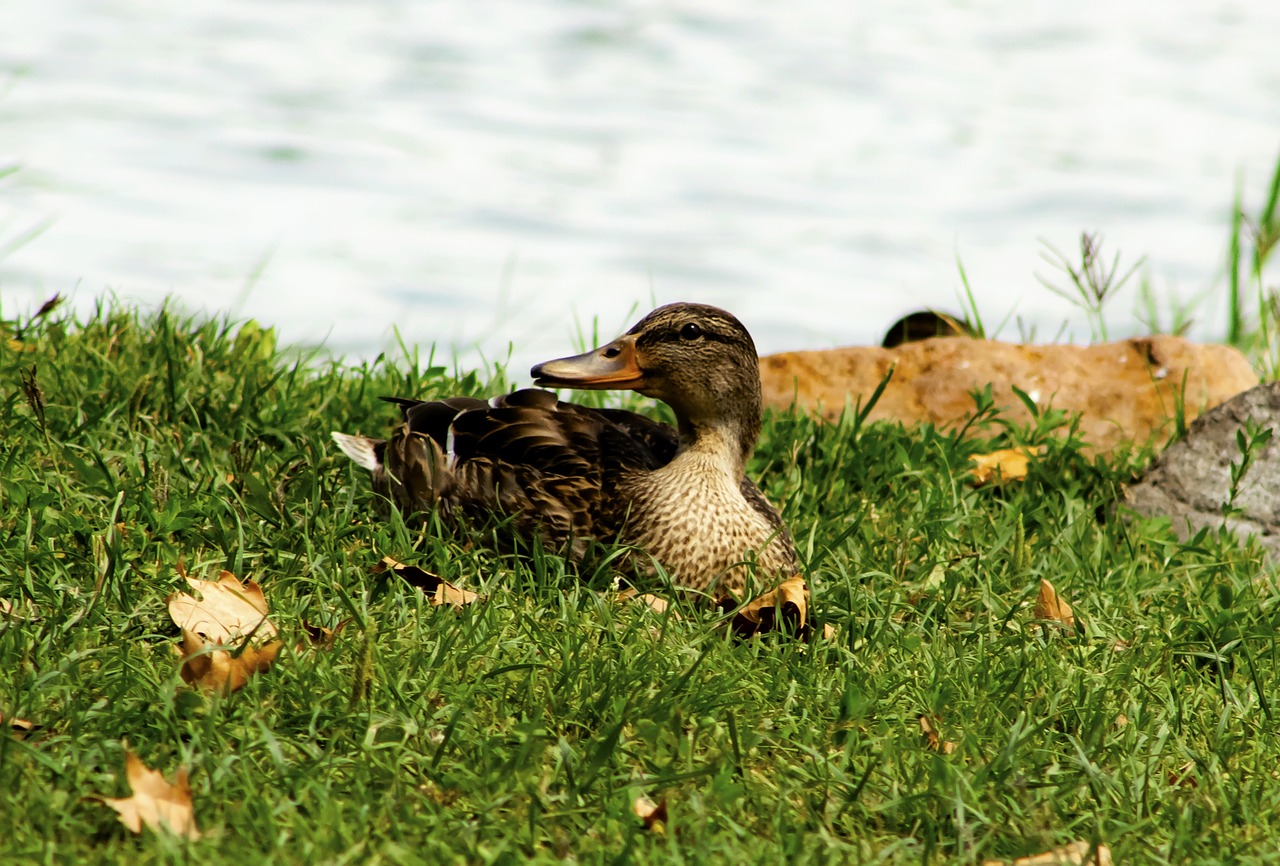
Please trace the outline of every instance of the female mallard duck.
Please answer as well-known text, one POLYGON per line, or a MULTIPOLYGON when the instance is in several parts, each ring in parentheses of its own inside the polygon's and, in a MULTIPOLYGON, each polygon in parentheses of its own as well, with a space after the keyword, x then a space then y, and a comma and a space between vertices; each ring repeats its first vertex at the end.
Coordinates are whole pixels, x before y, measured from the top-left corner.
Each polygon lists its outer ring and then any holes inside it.
POLYGON ((333 433, 338 445, 351 459, 373 472, 375 488, 406 512, 440 507, 442 515, 458 514, 471 521, 501 514, 519 534, 537 536, 579 558, 593 541, 628 544, 656 558, 679 585, 717 594, 743 591, 751 561, 762 579, 791 575, 798 569, 792 540, 778 513, 743 472, 760 432, 762 406, 757 354, 750 334, 733 315, 711 306, 683 302, 658 308, 610 344, 580 355, 541 363, 530 371, 537 385, 577 389, 630 389, 668 404, 677 419, 677 429, 628 411, 590 408, 560 401, 550 392, 530 388, 486 401, 462 397, 429 402, 390 398, 401 407, 403 422, 387 441, 333 433))

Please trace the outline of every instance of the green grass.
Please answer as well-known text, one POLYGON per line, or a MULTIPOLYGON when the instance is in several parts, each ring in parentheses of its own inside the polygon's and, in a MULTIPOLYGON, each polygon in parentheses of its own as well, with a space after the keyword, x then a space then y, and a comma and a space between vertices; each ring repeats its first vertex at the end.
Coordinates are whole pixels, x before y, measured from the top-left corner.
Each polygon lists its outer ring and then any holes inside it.
POLYGON ((0 732, 0 859, 5 862, 396 863, 597 863, 968 862, 1033 853, 1079 838, 1107 842, 1120 863, 1280 862, 1280 744, 1273 719, 1280 690, 1280 599, 1255 549, 1209 535, 1180 544, 1161 522, 1110 520, 1106 508, 1148 455, 1087 458, 1068 429, 1008 430, 993 420, 957 434, 887 425, 822 425, 795 415, 769 417, 751 472, 784 509, 805 560, 819 619, 839 627, 836 640, 727 639, 712 612, 681 605, 681 619, 602 600, 608 573, 575 574, 553 555, 518 561, 410 526, 372 522, 369 480, 331 446, 329 430, 382 432, 394 414, 377 396, 483 393, 506 383, 382 360, 356 368, 277 354, 270 333, 252 326, 104 308, 88 318, 6 322, 0 346, 0 596, 33 606, 39 620, 0 622, 0 712, 42 726, 25 740, 0 732), (229 698, 207 698, 182 686, 171 650, 178 636, 164 609, 181 561, 197 575, 225 568, 262 582, 287 645, 274 669, 229 698), (128 834, 92 795, 123 796, 124 741, 166 775, 188 766, 203 840, 128 834), (1027 482, 1002 489, 972 489, 964 479, 966 457, 992 440, 1047 445, 1027 482), (431 608, 413 589, 368 572, 385 552, 487 593, 488 601, 459 611, 431 608), (1051 579, 1088 625, 1083 635, 1056 634, 1033 622, 1031 606, 1041 578, 1051 579), (354 616, 331 652, 295 649, 303 617, 327 625, 354 616), (638 794, 668 801, 666 834, 648 833, 630 811, 638 794), (957 748, 941 755, 920 735, 922 714, 957 748), (45 406, 23 389, 33 370, 45 406))

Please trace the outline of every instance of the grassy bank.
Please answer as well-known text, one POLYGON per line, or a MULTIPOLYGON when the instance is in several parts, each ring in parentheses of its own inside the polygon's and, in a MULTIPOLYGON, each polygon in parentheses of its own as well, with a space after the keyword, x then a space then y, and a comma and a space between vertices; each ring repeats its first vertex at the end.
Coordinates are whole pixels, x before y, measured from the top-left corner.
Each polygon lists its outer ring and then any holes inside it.
POLYGON ((1273 862, 1280 858, 1280 747, 1273 720, 1280 676, 1277 596, 1256 551, 1206 536, 1180 544, 1161 523, 1104 520, 1107 505, 1144 456, 1092 460, 1064 430, 1004 431, 996 421, 956 435, 847 421, 826 427, 792 415, 770 417, 751 471, 785 511, 808 569, 818 616, 839 629, 832 641, 727 640, 708 611, 679 606, 681 618, 602 600, 608 574, 573 575, 552 555, 520 562, 397 525, 371 523, 369 481, 331 446, 330 429, 381 431, 393 414, 377 396, 483 393, 504 383, 381 361, 355 370, 279 356, 267 331, 175 316, 105 310, 78 324, 53 313, 33 323, 8 322, 0 346, 0 596, 20 603, 20 616, 0 623, 0 712, 39 727, 0 735, 0 859, 56 862, 690 862, 965 862, 1035 853, 1078 838, 1109 843, 1119 863, 1273 862), (224 568, 262 582, 286 641, 275 667, 229 698, 204 697, 179 679, 165 597, 183 586, 176 564, 203 576, 224 568), (93 795, 124 796, 124 743, 169 776, 188 767, 202 840, 127 833, 93 795), (1003 491, 971 488, 964 476, 968 456, 993 438, 1048 446, 1026 482, 1003 491), (463 610, 430 607, 415 589, 369 572, 382 553, 414 561, 489 598, 463 610), (1074 637, 1034 623, 1031 608, 1041 577, 1053 581, 1087 625, 1074 637), (330 652, 301 647, 304 619, 327 626, 351 618, 330 652), (648 831, 631 811, 637 795, 667 802, 665 832, 648 831))

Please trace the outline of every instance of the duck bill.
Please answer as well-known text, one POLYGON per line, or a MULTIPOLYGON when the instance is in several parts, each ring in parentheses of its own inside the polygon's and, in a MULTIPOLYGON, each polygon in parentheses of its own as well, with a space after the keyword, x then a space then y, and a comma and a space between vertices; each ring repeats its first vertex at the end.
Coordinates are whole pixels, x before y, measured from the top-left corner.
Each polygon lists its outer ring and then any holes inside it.
POLYGON ((580 355, 545 362, 532 368, 531 373, 538 386, 591 390, 604 390, 608 389, 627 390, 637 389, 645 383, 644 375, 637 362, 634 337, 625 336, 607 345, 580 355))

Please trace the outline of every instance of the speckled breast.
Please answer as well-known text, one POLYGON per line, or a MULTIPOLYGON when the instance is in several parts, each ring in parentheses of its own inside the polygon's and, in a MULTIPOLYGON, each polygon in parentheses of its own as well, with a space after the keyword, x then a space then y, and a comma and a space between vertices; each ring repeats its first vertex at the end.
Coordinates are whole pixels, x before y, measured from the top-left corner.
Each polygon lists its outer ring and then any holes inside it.
POLYGON ((757 579, 764 582, 797 569, 790 538, 743 498, 740 487, 723 475, 691 471, 674 463, 654 473, 633 499, 631 518, 623 539, 657 558, 678 585, 718 595, 728 592, 742 593, 753 564, 757 579))

